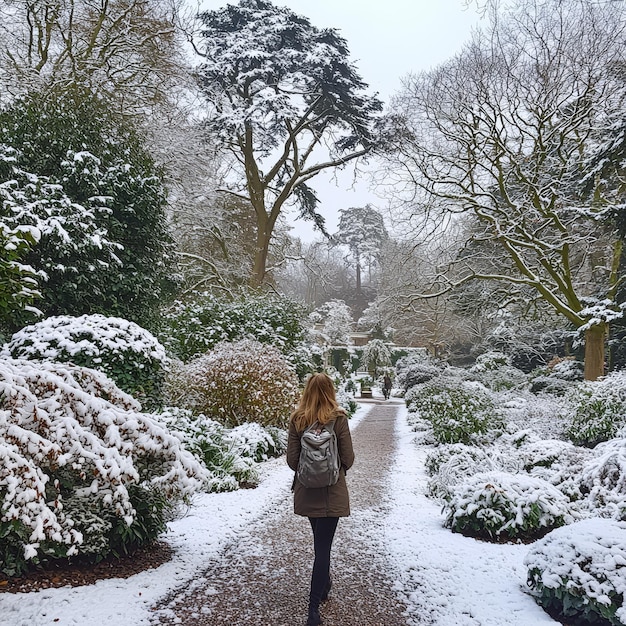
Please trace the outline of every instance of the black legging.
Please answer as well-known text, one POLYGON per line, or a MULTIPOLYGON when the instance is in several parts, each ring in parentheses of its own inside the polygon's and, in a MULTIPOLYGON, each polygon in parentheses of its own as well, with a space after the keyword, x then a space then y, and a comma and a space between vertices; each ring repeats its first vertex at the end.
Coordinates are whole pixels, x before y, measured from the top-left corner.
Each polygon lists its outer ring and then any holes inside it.
POLYGON ((309 518, 312 527, 314 538, 314 548, 315 556, 311 580, 310 600, 310 604, 315 607, 319 606, 324 591, 329 580, 330 572, 330 556, 333 539, 339 519, 338 517, 326 517, 322 518, 309 518))

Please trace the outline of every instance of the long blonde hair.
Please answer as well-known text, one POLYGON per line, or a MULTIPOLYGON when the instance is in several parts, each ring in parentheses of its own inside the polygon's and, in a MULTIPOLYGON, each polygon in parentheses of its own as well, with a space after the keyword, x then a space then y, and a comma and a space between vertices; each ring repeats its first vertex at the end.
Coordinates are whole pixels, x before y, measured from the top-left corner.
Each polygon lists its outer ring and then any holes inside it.
POLYGON ((307 381, 298 407, 292 414, 291 419, 298 431, 302 431, 309 426, 317 421, 321 424, 325 424, 329 422, 337 412, 340 409, 336 399, 335 389, 331 378, 327 375, 323 373, 318 373, 310 376, 307 381))

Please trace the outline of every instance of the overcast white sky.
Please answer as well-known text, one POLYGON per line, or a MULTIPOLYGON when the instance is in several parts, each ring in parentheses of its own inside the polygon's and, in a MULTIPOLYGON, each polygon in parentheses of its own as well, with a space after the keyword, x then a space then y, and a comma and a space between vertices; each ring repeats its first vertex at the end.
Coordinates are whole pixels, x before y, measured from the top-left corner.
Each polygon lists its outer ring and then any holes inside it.
MULTIPOLYGON (((467 7, 465 0, 273 0, 274 4, 288 7, 297 13, 308 17, 313 25, 319 28, 334 27, 347 40, 352 59, 356 64, 363 79, 385 103, 400 88, 402 78, 410 73, 428 69, 444 61, 458 51, 469 37, 471 30, 480 20, 474 5, 467 7)), ((366 205, 380 206, 384 203, 368 189, 367 181, 360 181, 352 188, 352 176, 343 176, 337 183, 322 173, 310 182, 316 189, 322 203, 320 211, 326 218, 329 230, 335 231, 337 213, 339 209, 366 205)), ((294 222, 294 234, 309 242, 315 237, 311 222, 294 222)), ((203 9, 212 10, 229 4, 236 4, 236 0, 202 0, 203 9)))

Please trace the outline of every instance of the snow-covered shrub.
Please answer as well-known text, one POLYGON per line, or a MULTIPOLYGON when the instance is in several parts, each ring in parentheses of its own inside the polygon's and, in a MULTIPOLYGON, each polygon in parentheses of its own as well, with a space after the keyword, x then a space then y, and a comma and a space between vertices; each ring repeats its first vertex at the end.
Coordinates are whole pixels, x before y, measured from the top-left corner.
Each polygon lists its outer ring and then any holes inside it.
POLYGON ((448 444, 437 448, 427 456, 425 463, 426 471, 432 477, 428 482, 428 494, 434 497, 448 499, 451 495, 455 486, 463 482, 472 475, 492 469, 499 469, 493 459, 481 448, 459 444, 448 444))
POLYGON ((503 367, 511 366, 511 360, 507 355, 501 352, 494 351, 490 351, 480 355, 475 359, 475 363, 469 370, 475 373, 483 373, 489 371, 494 371, 503 367))
POLYGON ((431 477, 438 473, 442 465, 443 465, 455 457, 466 457, 469 461, 478 465, 488 462, 488 455, 483 449, 475 446, 470 446, 460 443, 444 444, 437 447, 427 454, 425 461, 425 467, 427 474, 431 477))
POLYGON ((441 376, 427 383, 413 387, 405 398, 409 409, 418 412, 421 418, 427 420, 431 423, 435 439, 440 443, 462 443, 469 444, 475 441, 479 435, 483 435, 500 425, 500 419, 489 393, 480 384, 464 383, 441 376))
POLYGON ((13 226, 35 225, 42 235, 23 260, 36 270, 45 272, 47 278, 39 282, 42 298, 36 303, 45 315, 99 313, 131 320, 151 329, 159 322, 159 311, 174 287, 172 244, 166 213, 167 194, 162 171, 145 147, 144 140, 133 127, 111 111, 106 98, 75 85, 75 89, 50 87, 40 91, 31 90, 23 97, 13 99, 0 109, 0 142, 14 149, 13 162, 0 176, 10 187, 8 201, 0 200, 1 220, 13 226))
POLYGON ((525 560, 528 571, 528 584, 534 590, 537 601, 550 612, 562 615, 569 624, 573 618, 577 623, 594 624, 609 624, 619 626, 626 624, 626 609, 623 604, 626 591, 626 523, 592 517, 552 531, 532 547, 525 560))
POLYGON ((427 382, 441 373, 441 368, 434 364, 430 358, 425 354, 415 352, 400 358, 396 363, 396 386, 402 389, 406 392, 411 388, 416 385, 427 382))
POLYGON ((296 405, 299 397, 298 379, 293 368, 276 348, 250 340, 242 340, 234 343, 225 342, 218 344, 209 353, 192 361, 185 366, 182 376, 185 387, 189 392, 187 397, 188 407, 197 413, 202 413, 230 427, 247 422, 257 422, 265 426, 271 425, 283 427, 287 424, 289 415, 296 405))
POLYGON ((591 511, 604 517, 612 517, 620 519, 626 519, 626 439, 616 439, 598 445, 594 450, 594 458, 588 460, 582 469, 580 477, 580 488, 591 511))
POLYGON ((233 449, 242 456, 251 458, 258 463, 281 455, 286 451, 287 441, 287 431, 283 429, 273 426, 264 427, 257 423, 241 424, 227 432, 226 439, 232 442, 233 449))
POLYGON ((219 343, 225 341, 234 342, 245 338, 272 345, 283 353, 301 376, 312 370, 312 356, 308 340, 308 331, 305 323, 306 313, 302 304, 285 297, 248 294, 232 301, 206 293, 195 293, 185 301, 176 301, 164 316, 162 327, 162 341, 171 353, 186 363, 202 355, 219 343))
POLYGON ((572 389, 573 384, 583 380, 584 367, 582 363, 571 358, 561 359, 557 358, 550 362, 547 368, 537 370, 531 373, 531 390, 535 393, 543 392, 558 395, 564 395, 572 389))
POLYGON ((445 525, 454 531, 470 536, 481 537, 493 540, 524 539, 535 538, 555 527, 561 526, 569 520, 570 515, 568 499, 558 490, 548 482, 528 476, 492 471, 474 475, 455 488, 445 507, 446 516, 445 525))
POLYGON ((510 359, 507 355, 499 352, 492 351, 483 354, 477 357, 475 363, 469 370, 480 382, 490 389, 497 391, 516 388, 526 383, 526 375, 523 371, 512 366, 510 359))
POLYGON ((545 394, 536 395, 527 390, 517 390, 513 392, 507 392, 499 394, 498 403, 502 411, 506 415, 507 427, 511 433, 533 431, 533 437, 540 439, 554 439, 563 438, 565 429, 571 423, 571 408, 564 397, 545 394))
MULTIPOLYGON (((158 419, 181 438, 186 448, 198 458, 208 470, 202 489, 207 492, 233 491, 239 488, 241 484, 252 485, 258 483, 258 474, 253 456, 250 452, 250 446, 243 445, 237 448, 229 431, 220 423, 201 414, 196 416, 189 410, 173 407, 167 407, 158 415, 158 419)), ((268 434, 266 438, 273 439, 268 434)))
POLYGON ((568 442, 559 440, 547 439, 532 442, 525 444, 520 448, 519 457, 525 471, 535 477, 544 479, 556 487, 572 501, 582 500, 583 494, 581 490, 580 477, 582 469, 592 454, 589 449, 575 446, 568 442))
POLYGON ((151 540, 164 529, 166 509, 179 498, 196 490, 205 478, 206 471, 182 445, 180 440, 149 415, 140 413, 140 405, 102 373, 68 364, 6 359, 0 362, 0 571, 12 576, 42 559, 96 553, 100 556, 126 551, 151 540))
POLYGON ((577 445, 593 447, 599 443, 614 438, 620 428, 626 424, 626 372, 620 372, 613 373, 598 381, 586 381, 578 385, 569 395, 568 399, 573 408, 574 415, 566 435, 577 445))
POLYGON ((167 360, 165 349, 151 333, 132 322, 119 318, 94 314, 77 317, 65 316, 50 317, 16 332, 4 347, 3 354, 14 358, 63 362, 70 362, 76 365, 93 368, 106 373, 123 390, 129 393, 142 402, 145 408, 152 409, 160 404, 167 360))

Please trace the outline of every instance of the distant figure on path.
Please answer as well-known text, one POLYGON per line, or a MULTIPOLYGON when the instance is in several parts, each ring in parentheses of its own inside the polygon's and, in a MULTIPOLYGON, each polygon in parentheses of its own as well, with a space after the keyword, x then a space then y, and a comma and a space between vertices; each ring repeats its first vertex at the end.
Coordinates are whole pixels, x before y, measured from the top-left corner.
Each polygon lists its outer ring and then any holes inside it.
POLYGON ((386 400, 390 398, 391 391, 392 387, 392 381, 389 375, 385 374, 384 378, 383 389, 383 393, 386 400))
POLYGON ((317 422, 322 427, 334 420, 334 431, 336 435, 340 466, 339 476, 336 484, 318 488, 306 488, 295 475, 292 487, 294 494, 294 512, 298 515, 308 517, 313 531, 315 557, 311 579, 308 614, 306 626, 317 626, 322 623, 319 611, 320 603, 327 599, 332 585, 330 574, 330 555, 333 541, 339 518, 350 515, 349 498, 345 475, 354 462, 354 455, 351 436, 345 411, 338 405, 332 380, 325 373, 313 374, 308 380, 298 407, 291 416, 287 450, 287 462, 290 468, 297 472, 301 450, 301 437, 305 429, 317 422))

